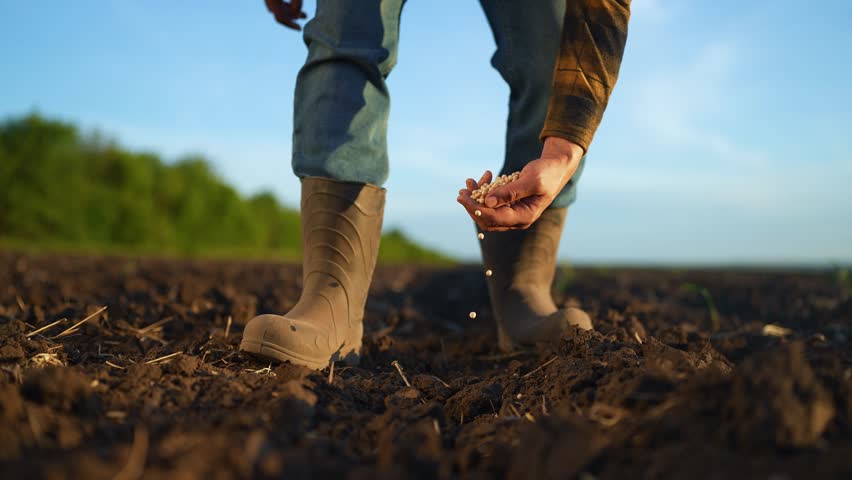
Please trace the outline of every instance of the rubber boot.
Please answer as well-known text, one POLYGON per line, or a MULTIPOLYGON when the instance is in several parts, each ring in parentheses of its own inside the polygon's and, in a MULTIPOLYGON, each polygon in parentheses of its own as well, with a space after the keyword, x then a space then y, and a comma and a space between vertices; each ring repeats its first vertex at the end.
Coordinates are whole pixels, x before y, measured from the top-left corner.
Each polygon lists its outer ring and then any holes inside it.
POLYGON ((316 369, 326 368, 331 361, 358 364, 362 341, 364 308, 378 253, 386 190, 369 184, 351 183, 316 177, 302 179, 301 217, 303 250, 303 289, 298 303, 284 316, 266 314, 255 317, 246 325, 240 347, 243 351, 316 369))
POLYGON ((499 348, 504 352, 511 352, 518 344, 527 346, 544 341, 558 340, 563 332, 572 326, 587 330, 593 329, 591 319, 584 311, 577 308, 558 309, 553 301, 551 290, 555 272, 557 251, 568 208, 548 209, 529 229, 503 232, 485 232, 481 245, 484 267, 492 272, 487 281, 491 303, 497 326, 499 348))

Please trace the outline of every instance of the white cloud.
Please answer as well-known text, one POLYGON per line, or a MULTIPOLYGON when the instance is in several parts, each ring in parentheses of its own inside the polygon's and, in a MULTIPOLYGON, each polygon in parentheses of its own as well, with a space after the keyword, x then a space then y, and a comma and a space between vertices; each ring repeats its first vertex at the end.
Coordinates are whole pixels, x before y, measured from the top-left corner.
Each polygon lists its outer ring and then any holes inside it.
POLYGON ((737 61, 737 50, 732 44, 720 42, 707 45, 690 63, 672 65, 664 69, 655 69, 632 85, 625 87, 630 91, 627 97, 636 126, 651 135, 653 139, 665 146, 680 146, 704 143, 708 136, 715 139, 712 143, 718 147, 721 153, 729 153, 730 144, 716 132, 698 127, 703 116, 719 116, 727 113, 725 101, 728 83, 737 61))
POLYGON ((631 147, 641 155, 637 163, 635 156, 628 161, 613 161, 591 167, 595 172, 585 184, 592 189, 607 191, 620 191, 671 196, 682 200, 692 198, 696 204, 705 203, 708 197, 718 204, 764 212, 773 208, 784 194, 777 183, 790 183, 773 171, 770 152, 739 143, 726 128, 733 123, 724 121, 738 114, 738 106, 729 100, 738 60, 735 43, 718 41, 709 44, 685 63, 650 69, 650 73, 635 79, 632 84, 622 85, 627 91, 621 97, 628 120, 627 127, 639 133, 630 137, 636 141, 631 147))
POLYGON ((802 158, 786 150, 772 133, 760 128, 764 113, 751 110, 741 92, 743 72, 748 70, 742 47, 747 41, 747 34, 740 38, 711 39, 690 56, 670 56, 642 63, 628 63, 616 99, 595 144, 594 161, 589 164, 580 188, 581 204, 575 209, 576 233, 567 240, 576 255, 587 258, 636 258, 691 261, 820 261, 849 258, 852 229, 840 219, 852 216, 852 192, 845 186, 852 174, 852 166, 841 149, 813 151, 814 158, 802 158), (594 213, 608 211, 604 219, 594 213))

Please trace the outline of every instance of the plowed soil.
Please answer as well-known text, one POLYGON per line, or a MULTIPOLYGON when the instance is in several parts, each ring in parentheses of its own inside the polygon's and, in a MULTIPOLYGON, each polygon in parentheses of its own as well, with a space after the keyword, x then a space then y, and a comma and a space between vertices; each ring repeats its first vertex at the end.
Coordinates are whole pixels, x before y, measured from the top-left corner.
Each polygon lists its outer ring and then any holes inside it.
POLYGON ((95 257, 40 256, 0 253, 0 476, 4 478, 584 478, 852 478, 852 291, 830 272, 673 271, 584 269, 559 273, 555 295, 559 304, 583 304, 596 322, 595 332, 570 331, 549 345, 505 356, 498 351, 483 275, 477 266, 437 269, 404 266, 379 268, 368 303, 362 364, 319 372, 245 356, 237 352, 243 326, 257 312, 285 312, 297 301, 301 284, 299 266, 264 263, 189 261, 95 257), (62 332, 105 306, 105 310, 63 336, 62 332), (393 365, 398 361, 410 386, 393 365))

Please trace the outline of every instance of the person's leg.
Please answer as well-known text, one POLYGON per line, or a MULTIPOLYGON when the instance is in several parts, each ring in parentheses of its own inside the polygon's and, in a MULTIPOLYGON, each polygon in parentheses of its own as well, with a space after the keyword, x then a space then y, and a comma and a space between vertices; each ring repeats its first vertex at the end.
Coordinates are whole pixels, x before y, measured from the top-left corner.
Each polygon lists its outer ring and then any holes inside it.
POLYGON ((379 247, 385 196, 385 190, 379 187, 388 175, 386 139, 389 99, 385 80, 396 60, 398 25, 404 0, 318 0, 316 16, 305 26, 305 40, 310 53, 297 81, 295 107, 293 168, 302 181, 301 215, 303 255, 303 289, 298 303, 284 315, 259 315, 246 324, 240 348, 245 351, 318 369, 323 368, 333 361, 358 362, 363 332, 363 313, 379 247))
MULTIPOLYGON (((505 161, 500 173, 504 174, 521 170, 526 164, 540 156, 542 147, 539 135, 543 126, 551 93, 553 72, 558 53, 566 0, 532 0, 522 4, 509 0, 479 0, 492 29, 497 47, 491 62, 510 87, 509 110, 506 135, 505 161)), ((584 158, 574 176, 553 202, 551 208, 567 207, 575 201, 577 185, 583 170, 584 158)))
MULTIPOLYGON (((591 321, 584 311, 575 308, 557 309, 551 294, 559 242, 563 230, 567 207, 576 198, 576 185, 582 171, 582 163, 574 177, 539 219, 529 229, 504 232, 485 232, 481 245, 484 267, 492 272, 487 281, 492 308, 497 325, 499 347, 506 352, 512 350, 516 344, 530 345, 540 341, 559 339, 562 332, 574 326, 584 329, 592 328, 591 321)), ((558 51, 566 0, 532 0, 521 5, 509 0, 480 0, 492 29, 498 47, 491 62, 510 86, 509 113, 506 140, 506 158, 501 174, 519 171, 529 162, 539 157, 542 147, 539 137, 544 121, 551 92, 552 75, 558 51)))
POLYGON ((322 177, 340 180, 382 185, 388 177, 388 160, 386 134, 390 103, 389 94, 385 80, 396 63, 400 15, 405 0, 318 0, 316 15, 305 25, 304 39, 308 49, 307 60, 297 76, 295 99, 293 143, 293 171, 299 177, 322 177))

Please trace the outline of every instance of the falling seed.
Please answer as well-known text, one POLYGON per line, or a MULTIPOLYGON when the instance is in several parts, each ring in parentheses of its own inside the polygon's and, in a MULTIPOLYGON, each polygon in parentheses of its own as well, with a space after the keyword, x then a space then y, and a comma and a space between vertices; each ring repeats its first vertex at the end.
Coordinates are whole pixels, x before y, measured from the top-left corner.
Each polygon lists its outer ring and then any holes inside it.
POLYGON ((489 269, 485 271, 485 275, 488 277, 492 276, 493 273, 492 270, 489 269))
POLYGON ((483 240, 484 238, 484 234, 482 233, 478 233, 477 236, 479 240, 483 240))
POLYGON ((474 214, 478 217, 482 214, 480 210, 475 210, 474 214))
POLYGON ((472 311, 469 313, 469 317, 472 319, 475 319, 476 317, 476 312, 472 311))

